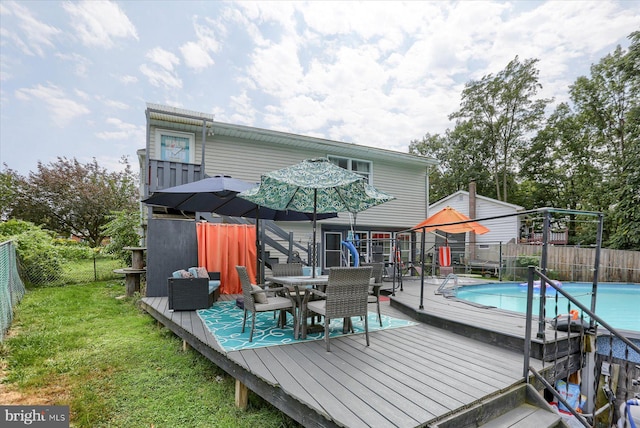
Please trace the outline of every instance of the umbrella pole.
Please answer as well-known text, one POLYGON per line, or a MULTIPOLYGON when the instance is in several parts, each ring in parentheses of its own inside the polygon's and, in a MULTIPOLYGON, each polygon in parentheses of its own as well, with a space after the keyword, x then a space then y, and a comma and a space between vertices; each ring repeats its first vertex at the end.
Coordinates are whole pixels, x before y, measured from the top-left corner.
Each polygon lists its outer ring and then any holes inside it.
POLYGON ((263 283, 262 269, 262 259, 263 261, 261 242, 259 232, 260 234, 260 230, 259 223, 260 222, 259 215, 259 206, 256 205, 256 257, 257 255, 256 262, 256 283, 259 284, 263 283))
POLYGON ((317 189, 314 189, 314 199, 313 224, 313 237, 312 260, 311 264, 312 270, 312 278, 316 278, 316 262, 317 256, 316 233, 317 209, 317 189))

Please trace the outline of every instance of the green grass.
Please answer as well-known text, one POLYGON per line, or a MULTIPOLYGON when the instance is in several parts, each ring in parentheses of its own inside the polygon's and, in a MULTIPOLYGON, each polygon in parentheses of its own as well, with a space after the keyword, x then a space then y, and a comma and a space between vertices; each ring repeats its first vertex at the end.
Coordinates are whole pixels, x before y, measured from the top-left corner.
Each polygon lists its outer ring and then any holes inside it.
POLYGON ((51 399, 50 404, 70 406, 72 426, 81 427, 297 427, 296 423, 256 395, 250 394, 248 410, 240 410, 234 406, 234 380, 194 350, 182 351, 181 340, 168 330, 161 327, 147 314, 138 308, 134 299, 115 299, 125 293, 121 282, 111 281, 61 287, 47 287, 30 290, 18 306, 9 336, 0 347, 0 359, 5 369, 4 389, 18 391, 24 398, 21 404, 29 404, 29 397, 51 399))

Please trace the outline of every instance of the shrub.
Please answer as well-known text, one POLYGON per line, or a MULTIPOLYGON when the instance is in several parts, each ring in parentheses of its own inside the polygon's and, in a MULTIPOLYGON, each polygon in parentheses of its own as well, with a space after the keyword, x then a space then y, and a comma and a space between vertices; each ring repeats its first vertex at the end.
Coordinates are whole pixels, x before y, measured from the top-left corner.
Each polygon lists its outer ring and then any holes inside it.
POLYGON ((24 275, 23 279, 29 283, 39 285, 59 279, 62 273, 61 264, 62 260, 54 243, 53 233, 45 230, 31 223, 18 220, 10 220, 0 224, 0 240, 13 240, 16 244, 16 252, 18 257, 21 262, 21 267, 24 275))
POLYGON ((70 239, 57 239, 54 241, 59 255, 68 261, 77 261, 81 260, 92 259, 99 250, 100 249, 93 249, 85 243, 80 243, 70 239))

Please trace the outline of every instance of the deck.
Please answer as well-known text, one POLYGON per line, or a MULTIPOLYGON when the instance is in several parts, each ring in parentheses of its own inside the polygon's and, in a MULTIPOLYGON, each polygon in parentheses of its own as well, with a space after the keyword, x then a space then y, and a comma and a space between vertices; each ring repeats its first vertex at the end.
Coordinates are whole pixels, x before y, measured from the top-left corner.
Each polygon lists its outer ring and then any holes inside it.
MULTIPOLYGON (((407 427, 426 426, 523 383, 523 351, 497 345, 505 337, 522 338, 524 334, 524 319, 505 312, 480 308, 435 295, 436 283, 428 284, 425 293, 425 307, 423 311, 418 310, 420 291, 419 281, 404 281, 404 291, 396 291, 390 302, 381 302, 381 312, 392 317, 410 319, 419 312, 431 318, 414 326, 370 332, 371 346, 366 348, 363 335, 353 335, 331 339, 331 353, 326 352, 324 341, 303 341, 293 344, 227 352, 221 348, 194 311, 169 312, 166 297, 142 298, 142 305, 147 312, 193 347, 252 391, 301 424, 310 427, 407 427), (469 322, 474 326, 467 331, 461 323, 462 335, 431 324, 439 318, 443 324, 469 322), (489 329, 482 338, 478 332, 480 327, 489 329)), ((532 366, 539 370, 544 367, 541 361, 532 359, 532 366)))

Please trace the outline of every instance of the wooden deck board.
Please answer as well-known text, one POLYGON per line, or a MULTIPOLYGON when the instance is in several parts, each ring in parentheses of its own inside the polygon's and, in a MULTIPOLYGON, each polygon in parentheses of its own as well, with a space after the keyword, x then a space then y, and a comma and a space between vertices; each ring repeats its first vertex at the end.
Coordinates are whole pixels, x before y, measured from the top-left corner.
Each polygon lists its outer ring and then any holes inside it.
MULTIPOLYGON (((364 335, 349 335, 331 339, 332 352, 328 353, 323 340, 307 340, 285 345, 225 352, 194 311, 168 311, 166 297, 143 298, 143 306, 162 323, 171 324, 174 331, 188 341, 199 341, 216 353, 204 352, 211 359, 226 358, 232 365, 222 364, 231 375, 242 379, 278 408, 306 426, 387 427, 413 427, 429 424, 473 403, 521 383, 523 359, 521 353, 504 349, 422 323, 413 326, 370 332, 371 347, 366 346, 364 335)), ((429 311, 492 326, 500 326, 500 330, 517 336, 523 334, 523 327, 506 325, 514 320, 501 314, 451 301, 441 296, 429 297, 429 311), (458 305, 465 305, 461 312, 456 312, 458 305)), ((395 299, 409 301, 417 307, 418 303, 416 288, 405 285, 405 291, 396 293, 395 299)), ((387 301, 382 301, 380 310, 385 315, 407 319, 407 315, 387 301)), ((542 367, 541 362, 533 360, 534 367, 542 367)))

